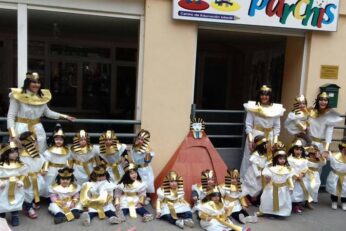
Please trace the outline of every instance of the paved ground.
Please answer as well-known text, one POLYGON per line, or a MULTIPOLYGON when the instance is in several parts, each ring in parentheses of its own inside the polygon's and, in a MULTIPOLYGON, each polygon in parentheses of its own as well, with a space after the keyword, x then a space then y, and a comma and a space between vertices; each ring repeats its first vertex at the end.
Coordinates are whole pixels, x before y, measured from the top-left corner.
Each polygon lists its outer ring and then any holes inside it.
MULTIPOLYGON (((269 231, 273 230, 288 231, 341 231, 346 230, 346 213, 339 208, 337 211, 330 209, 330 204, 329 195, 326 193, 320 193, 319 204, 315 205, 315 209, 306 211, 301 215, 293 214, 292 216, 282 220, 273 218, 260 218, 258 223, 249 225, 252 229, 252 231, 269 231)), ((11 229, 14 231, 34 231, 38 230, 53 231, 85 231, 89 230, 106 231, 125 231, 130 228, 135 226, 139 231, 176 231, 180 230, 179 228, 160 220, 155 220, 148 223, 142 223, 139 219, 135 220, 129 218, 126 222, 120 225, 110 225, 105 221, 101 221, 96 218, 92 222, 90 227, 86 227, 82 226, 79 220, 54 226, 52 217, 48 214, 46 205, 43 205, 41 209, 38 211, 39 217, 37 220, 31 220, 27 217, 21 216, 21 226, 11 229)), ((198 224, 192 229, 186 227, 185 230, 201 230, 198 224)), ((250 208, 249 211, 252 212, 256 211, 256 208, 250 208)))

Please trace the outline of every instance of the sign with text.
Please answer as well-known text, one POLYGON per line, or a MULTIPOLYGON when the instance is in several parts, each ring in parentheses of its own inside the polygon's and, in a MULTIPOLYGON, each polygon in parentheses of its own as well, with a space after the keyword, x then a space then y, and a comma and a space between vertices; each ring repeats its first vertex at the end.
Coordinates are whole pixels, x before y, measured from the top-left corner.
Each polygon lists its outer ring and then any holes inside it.
POLYGON ((289 28, 311 30, 332 31, 336 31, 339 11, 339 0, 173 0, 173 18, 187 20, 212 22, 238 24, 264 26, 289 28))
POLYGON ((320 78, 325 79, 338 79, 339 66, 335 65, 321 65, 321 71, 320 78))

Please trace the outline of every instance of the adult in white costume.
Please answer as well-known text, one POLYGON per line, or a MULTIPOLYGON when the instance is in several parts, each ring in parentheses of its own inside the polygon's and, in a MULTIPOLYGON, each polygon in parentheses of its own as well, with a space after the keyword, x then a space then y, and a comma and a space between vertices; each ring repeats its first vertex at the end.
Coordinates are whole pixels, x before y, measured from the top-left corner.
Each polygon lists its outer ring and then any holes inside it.
POLYGON ((329 151, 329 146, 332 141, 333 131, 334 127, 343 120, 338 113, 329 107, 329 98, 327 92, 323 92, 318 95, 315 104, 314 110, 311 110, 309 121, 310 126, 308 130, 308 133, 312 140, 312 144, 315 144, 322 151, 329 151))
POLYGON ((68 165, 68 161, 70 154, 69 148, 65 146, 64 141, 65 136, 60 124, 57 124, 54 132, 52 138, 52 144, 43 154, 45 161, 42 171, 44 174, 44 179, 45 183, 44 187, 40 191, 41 196, 45 197, 49 197, 50 195, 48 188, 54 183, 56 178, 58 174, 58 170, 63 168, 68 165))
POLYGON ((38 218, 34 208, 36 208, 39 206, 40 198, 40 191, 44 185, 44 179, 41 174, 41 170, 44 163, 44 159, 40 156, 38 147, 37 142, 36 135, 30 131, 26 131, 20 135, 19 139, 23 147, 20 151, 20 157, 21 161, 27 165, 29 173, 25 181, 25 200, 23 204, 23 211, 29 218, 33 219, 38 218))
POLYGON ((291 147, 288 152, 289 157, 288 158, 288 162, 292 170, 293 176, 294 189, 291 195, 291 199, 293 204, 293 212, 300 214, 303 210, 302 203, 309 208, 313 207, 309 204, 313 200, 308 190, 309 179, 307 174, 308 170, 308 161, 305 157, 305 151, 303 147, 303 144, 301 140, 297 140, 291 144, 291 147))
POLYGON ((130 161, 134 162, 137 166, 138 168, 138 172, 141 178, 147 185, 147 193, 155 193, 154 180, 154 175, 153 170, 150 164, 155 154, 149 147, 150 135, 149 131, 142 129, 141 129, 137 135, 134 140, 134 143, 132 148, 130 151, 130 161))
POLYGON ((24 81, 24 86, 21 88, 12 88, 10 95, 9 93, 10 103, 7 118, 7 127, 9 130, 11 138, 14 138, 18 135, 26 131, 30 131, 36 134, 40 153, 41 155, 46 149, 46 133, 39 119, 43 116, 53 119, 63 118, 72 121, 76 119, 73 117, 55 112, 49 109, 47 105, 52 97, 50 91, 47 89, 41 89, 41 82, 38 74, 34 72, 35 73, 28 72, 24 81))
POLYGON ((79 201, 79 196, 80 186, 74 182, 73 169, 66 167, 58 170, 58 174, 56 177, 56 183, 49 186, 49 190, 51 202, 49 205, 48 210, 53 214, 54 218, 54 223, 57 224, 67 221, 71 221, 79 218, 82 211, 82 207, 79 201))
POLYGON ((309 125, 308 120, 310 115, 310 111, 307 107, 307 100, 304 95, 299 95, 299 96, 295 98, 294 106, 293 110, 289 113, 285 121, 285 127, 288 132, 292 135, 295 136, 295 140, 298 139, 302 139, 304 142, 304 146, 312 145, 311 144, 311 139, 307 133, 308 133, 309 125))
POLYGON ((262 173, 265 177, 267 181, 266 185, 261 196, 261 202, 259 210, 261 214, 267 214, 281 216, 285 217, 290 216, 292 208, 292 204, 290 192, 293 190, 292 173, 291 169, 287 165, 287 160, 286 151, 278 149, 280 150, 275 151, 273 159, 273 166, 265 168, 262 173))
POLYGON ((17 147, 15 143, 11 142, 12 143, 6 145, 1 149, 0 158, 0 201, 1 199, 0 208, 0 218, 5 218, 6 213, 9 212, 11 213, 11 226, 19 226, 19 211, 22 210, 22 207, 24 200, 25 195, 24 190, 24 184, 23 182, 28 170, 24 163, 20 161, 17 147))
POLYGON ((106 132, 102 133, 99 139, 99 149, 98 153, 101 158, 105 163, 103 164, 107 165, 107 170, 111 176, 111 180, 116 183, 119 182, 119 181, 124 174, 124 170, 123 169, 121 160, 122 160, 121 156, 126 150, 126 144, 120 144, 119 140, 118 140, 114 131, 108 130, 106 132))
POLYGON ((308 167, 309 169, 307 173, 308 181, 307 188, 309 192, 312 197, 313 201, 317 203, 318 201, 318 197, 319 189, 321 184, 320 175, 321 170, 324 165, 326 165, 326 159, 320 152, 320 151, 316 145, 312 145, 307 148, 307 152, 308 158, 307 156, 308 163, 308 167))
POLYGON ((339 144, 339 148, 340 152, 331 154, 330 153, 329 157, 331 168, 332 169, 329 174, 327 179, 326 186, 326 191, 331 194, 332 205, 332 209, 337 209, 337 202, 339 197, 341 198, 342 208, 345 212, 346 210, 346 155, 346 141, 343 141, 343 142, 339 144))
POLYGON ((81 185, 88 181, 94 166, 98 164, 97 152, 97 148, 90 144, 90 138, 88 134, 84 130, 80 130, 80 132, 75 134, 73 140, 73 144, 71 148, 70 162, 70 166, 74 169, 74 175, 78 184, 81 185))
POLYGON ((177 226, 182 229, 186 226, 190 227, 190 228, 194 227, 194 222, 192 218, 192 214, 191 209, 189 203, 185 201, 184 196, 184 191, 183 178, 173 171, 170 171, 164 179, 162 186, 157 189, 157 195, 158 197, 156 207, 156 217, 167 221, 172 224, 177 226))
POLYGON ((101 219, 105 219, 107 216, 109 224, 117 224, 121 222, 120 218, 116 216, 114 204, 113 205, 114 191, 118 185, 110 181, 110 176, 106 169, 105 165, 96 166, 90 176, 90 181, 83 184, 80 194, 80 201, 83 207, 89 211, 83 213, 81 217, 84 226, 88 226, 93 218, 98 216, 100 220, 101 219))
MULTIPOLYGON (((277 142, 280 131, 280 118, 283 114, 285 110, 281 104, 272 103, 271 93, 272 89, 265 85, 260 88, 259 95, 257 101, 250 101, 244 104, 244 107, 247 113, 246 117, 245 126, 245 131, 247 135, 241 167, 240 172, 241 178, 243 178, 249 166, 249 161, 251 151, 252 153, 253 143, 253 138, 259 135, 264 135, 267 140, 268 140, 269 148, 277 142)), ((267 157, 271 159, 271 156, 267 157)))

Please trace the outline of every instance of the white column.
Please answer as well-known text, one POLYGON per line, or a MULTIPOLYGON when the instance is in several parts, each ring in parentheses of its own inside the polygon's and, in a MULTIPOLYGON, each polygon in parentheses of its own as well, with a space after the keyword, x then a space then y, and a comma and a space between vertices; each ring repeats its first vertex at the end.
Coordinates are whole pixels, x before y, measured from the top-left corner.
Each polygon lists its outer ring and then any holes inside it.
POLYGON ((301 77, 299 94, 304 94, 306 97, 306 92, 307 70, 308 60, 310 43, 309 37, 311 36, 307 33, 305 33, 304 47, 303 54, 302 66, 301 73, 301 77))
POLYGON ((27 9, 27 5, 25 4, 20 4, 22 3, 18 4, 17 21, 17 36, 18 34, 17 41, 17 56, 18 54, 17 62, 18 60, 17 69, 18 74, 17 77, 18 83, 18 87, 22 87, 25 77, 26 77, 28 58, 27 50, 28 50, 27 46, 28 42, 28 36, 27 9))
POLYGON ((144 16, 140 17, 139 35, 138 54, 138 60, 137 79, 137 87, 136 102, 135 117, 136 121, 141 119, 142 109, 142 105, 143 85, 143 73, 144 53, 144 16))

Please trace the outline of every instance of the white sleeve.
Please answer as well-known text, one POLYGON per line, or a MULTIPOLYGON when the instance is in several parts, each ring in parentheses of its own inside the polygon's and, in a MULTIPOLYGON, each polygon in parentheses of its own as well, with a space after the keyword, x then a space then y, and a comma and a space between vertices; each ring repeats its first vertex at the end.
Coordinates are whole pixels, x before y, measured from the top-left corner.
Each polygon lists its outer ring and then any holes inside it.
POLYGON ((15 126, 15 119, 16 117, 20 106, 18 101, 12 96, 10 94, 10 103, 8 112, 7 117, 7 128, 14 128, 15 126))
POLYGON ((47 103, 44 108, 44 110, 43 114, 48 118, 55 119, 59 119, 59 118, 61 114, 57 112, 50 110, 48 106, 47 107, 47 103))
POLYGON ((249 112, 247 112, 245 123, 245 128, 246 134, 252 133, 254 124, 254 117, 253 113, 249 112))
POLYGON ((325 135, 325 139, 326 143, 329 143, 330 144, 332 140, 334 126, 327 125, 326 128, 325 135))
POLYGON ((273 135, 275 136, 279 136, 280 132, 281 125, 280 122, 280 117, 275 117, 274 120, 273 127, 274 125, 273 131, 273 135))

